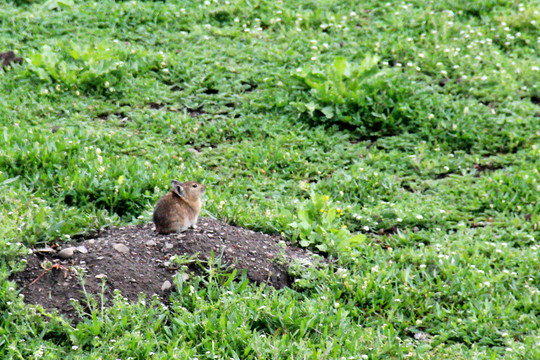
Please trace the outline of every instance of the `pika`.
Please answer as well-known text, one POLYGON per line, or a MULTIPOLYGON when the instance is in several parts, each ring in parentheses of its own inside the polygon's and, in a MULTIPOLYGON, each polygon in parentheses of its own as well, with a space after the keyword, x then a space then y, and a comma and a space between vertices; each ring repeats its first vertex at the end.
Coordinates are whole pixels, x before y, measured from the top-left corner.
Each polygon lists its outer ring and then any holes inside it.
POLYGON ((172 189, 159 200, 154 208, 153 219, 156 229, 161 234, 166 234, 174 232, 181 232, 196 224, 202 205, 201 198, 207 187, 197 182, 190 181, 182 183, 176 180, 171 180, 172 189))

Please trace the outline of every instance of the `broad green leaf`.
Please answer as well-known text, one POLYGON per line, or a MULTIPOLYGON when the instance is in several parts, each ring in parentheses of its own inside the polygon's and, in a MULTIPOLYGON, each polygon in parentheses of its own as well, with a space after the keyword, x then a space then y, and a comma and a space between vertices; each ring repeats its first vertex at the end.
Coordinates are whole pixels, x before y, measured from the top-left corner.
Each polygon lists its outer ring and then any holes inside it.
POLYGON ((365 242, 367 237, 366 236, 365 234, 357 234, 352 237, 351 237, 349 241, 352 247, 359 245, 365 242))
POLYGON ((329 225, 333 223, 336 218, 337 214, 336 208, 331 208, 326 215, 324 223, 328 224, 329 225))
POLYGON ((298 212, 298 217, 302 222, 309 223, 310 221, 307 211, 304 209, 300 209, 298 212))
POLYGON ((318 109, 318 105, 317 104, 313 102, 308 102, 310 103, 305 104, 305 107, 308 111, 310 115, 313 115, 314 111, 318 109))
POLYGON ((322 108, 321 111, 328 119, 332 119, 334 116, 334 110, 332 106, 329 106, 322 108))
POLYGON ((300 242, 300 246, 304 247, 308 247, 311 243, 310 241, 306 240, 301 240, 300 242))
POLYGON ((346 60, 345 57, 340 56, 335 58, 333 66, 336 71, 337 74, 341 77, 344 75, 347 69, 347 65, 348 65, 346 60))

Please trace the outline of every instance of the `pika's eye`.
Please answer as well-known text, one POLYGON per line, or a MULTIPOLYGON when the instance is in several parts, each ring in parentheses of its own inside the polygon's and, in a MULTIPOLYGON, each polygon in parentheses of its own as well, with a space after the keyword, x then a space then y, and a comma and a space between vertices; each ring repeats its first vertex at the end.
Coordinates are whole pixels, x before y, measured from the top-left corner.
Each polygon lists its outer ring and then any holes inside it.
POLYGON ((197 184, 193 184, 192 186, 193 188, 197 188, 199 186, 197 184))

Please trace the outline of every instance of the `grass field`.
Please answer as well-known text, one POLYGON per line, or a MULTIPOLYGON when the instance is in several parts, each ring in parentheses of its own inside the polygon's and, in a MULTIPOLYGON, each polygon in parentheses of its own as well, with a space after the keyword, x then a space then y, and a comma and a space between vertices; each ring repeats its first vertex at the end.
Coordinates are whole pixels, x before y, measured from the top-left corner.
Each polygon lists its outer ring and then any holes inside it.
POLYGON ((470 1, 284 1, 276 0, 142 1, 23 0, 2 2, 0 9, 0 52, 12 50, 25 61, 0 71, 0 359, 540 359, 540 206, 538 201, 540 190, 540 7, 537 1, 484 0, 470 1), (98 308, 75 327, 38 307, 25 305, 7 276, 25 267, 20 258, 32 246, 61 242, 103 227, 150 222, 153 205, 168 187, 170 179, 198 180, 208 186, 204 214, 265 233, 276 233, 326 255, 331 263, 315 267, 293 263, 294 287, 281 290, 228 280, 226 269, 180 283, 168 308, 151 298, 129 305, 119 295, 112 308, 98 308))

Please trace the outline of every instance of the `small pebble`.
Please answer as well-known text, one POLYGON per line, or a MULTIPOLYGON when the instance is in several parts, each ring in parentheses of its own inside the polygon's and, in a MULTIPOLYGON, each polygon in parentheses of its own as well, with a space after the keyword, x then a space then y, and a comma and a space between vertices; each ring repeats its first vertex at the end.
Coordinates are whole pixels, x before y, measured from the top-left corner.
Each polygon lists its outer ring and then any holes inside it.
POLYGON ((421 332, 419 333, 414 334, 414 338, 417 340, 424 341, 429 341, 431 337, 430 335, 426 333, 421 332))
POLYGON ((62 250, 57 254, 58 256, 59 257, 63 259, 71 258, 74 254, 74 249, 76 248, 70 247, 62 250))
POLYGON ((157 243, 153 240, 148 240, 146 243, 147 246, 155 246, 157 243))
POLYGON ((198 156, 200 152, 198 150, 191 148, 187 148, 186 151, 195 155, 196 156, 198 156))
POLYGON ((163 283, 161 287, 161 290, 164 291, 169 289, 173 286, 172 285, 168 280, 164 282, 163 283))
POLYGON ((116 243, 117 244, 113 244, 113 248, 119 252, 126 254, 130 252, 129 248, 125 245, 124 244, 116 243))
POLYGON ((85 254, 89 252, 88 251, 87 248, 83 245, 79 246, 77 246, 76 249, 78 251, 81 253, 85 254))
POLYGON ((96 280, 97 279, 100 279, 107 278, 107 275, 103 274, 97 274, 99 275, 95 275, 96 280))
POLYGON ((87 241, 89 242, 87 243, 91 244, 95 244, 96 240, 95 239, 91 239, 87 241))
POLYGON ((53 248, 49 247, 47 247, 45 248, 35 249, 34 251, 37 253, 48 254, 52 254, 56 252, 53 248))
POLYGON ((171 243, 166 243, 165 245, 166 249, 172 249, 173 248, 173 244, 171 243))

